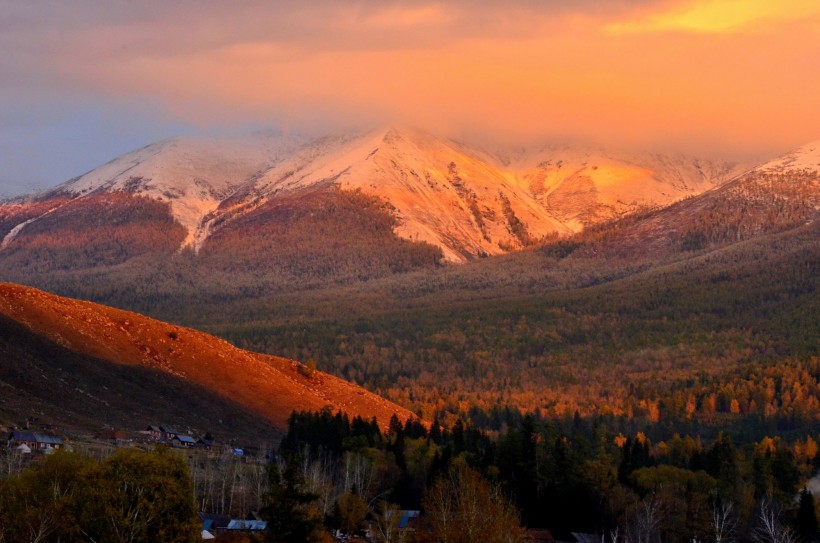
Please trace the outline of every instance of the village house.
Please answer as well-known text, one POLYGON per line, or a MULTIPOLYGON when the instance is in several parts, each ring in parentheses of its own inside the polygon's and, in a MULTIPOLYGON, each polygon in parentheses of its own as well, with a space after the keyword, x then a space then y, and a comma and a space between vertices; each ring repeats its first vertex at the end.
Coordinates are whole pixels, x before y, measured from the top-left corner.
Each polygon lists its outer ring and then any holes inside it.
POLYGON ((149 425, 145 430, 152 439, 156 440, 160 440, 163 435, 163 431, 161 427, 153 425, 149 425))
POLYGON ((207 450, 209 450, 213 447, 215 443, 214 439, 205 438, 201 438, 197 440, 196 445, 203 448, 207 450))
POLYGON ((58 449, 62 448, 64 444, 61 438, 53 435, 35 432, 16 430, 10 434, 8 441, 8 448, 16 448, 24 446, 33 451, 49 452, 58 449))
POLYGON ((204 437, 197 439, 193 437, 179 432, 175 429, 169 426, 148 425, 145 430, 139 433, 147 434, 149 438, 160 443, 171 445, 172 447, 183 448, 200 447, 209 450, 214 446, 215 441, 209 433, 204 437))
POLYGON ((267 522, 262 520, 239 520, 235 519, 230 521, 226 528, 227 531, 244 532, 259 532, 267 530, 267 522))
POLYGON ((171 427, 167 426, 160 426, 159 429, 161 433, 160 438, 163 441, 170 442, 176 436, 181 433, 175 429, 171 427))
POLYGON ((193 447, 198 442, 190 436, 180 434, 176 434, 171 440, 172 447, 180 447, 178 448, 187 447, 193 447))

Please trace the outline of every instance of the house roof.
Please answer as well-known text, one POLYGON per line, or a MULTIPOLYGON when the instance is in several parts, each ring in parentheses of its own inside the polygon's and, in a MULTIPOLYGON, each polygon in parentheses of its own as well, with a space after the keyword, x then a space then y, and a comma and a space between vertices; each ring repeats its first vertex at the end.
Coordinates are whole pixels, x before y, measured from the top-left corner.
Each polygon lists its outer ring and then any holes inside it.
POLYGON ((56 436, 41 433, 24 431, 13 431, 9 439, 18 442, 33 442, 48 445, 62 445, 63 443, 62 439, 56 436))
POLYGON ((156 432, 162 432, 162 431, 161 427, 152 425, 149 425, 146 429, 147 431, 156 432))
POLYGON ((399 526, 398 524, 399 529, 406 529, 412 520, 419 516, 420 512, 417 510, 400 510, 400 515, 399 526))
POLYGON ((227 530, 235 530, 258 531, 264 531, 267 527, 267 522, 260 520, 231 520, 227 527, 227 530))
MULTIPOLYGON (((398 510, 396 512, 399 518, 398 528, 402 530, 407 528, 412 521, 414 519, 418 517, 421 511, 415 510, 398 510)), ((392 517, 393 511, 388 511, 387 514, 388 517, 392 517)))
POLYGON ((600 543, 601 537, 595 534, 584 533, 578 532, 571 532, 572 535, 578 543, 600 543))
POLYGON ((203 529, 208 530, 225 528, 230 523, 231 519, 229 515, 223 515, 207 513, 199 513, 198 515, 203 524, 203 529))
POLYGON ((183 443, 190 444, 196 444, 196 440, 190 436, 182 435, 175 435, 173 439, 176 439, 183 443))

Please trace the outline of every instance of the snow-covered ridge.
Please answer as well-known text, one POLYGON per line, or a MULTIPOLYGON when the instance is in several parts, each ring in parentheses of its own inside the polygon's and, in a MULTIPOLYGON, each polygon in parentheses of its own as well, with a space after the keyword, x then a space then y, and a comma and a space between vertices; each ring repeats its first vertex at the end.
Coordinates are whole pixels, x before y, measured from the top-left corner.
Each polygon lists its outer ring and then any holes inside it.
POLYGON ((818 140, 800 147, 759 167, 758 170, 770 172, 784 172, 790 170, 804 170, 820 172, 820 140, 818 140))
POLYGON ((101 191, 122 191, 154 198, 169 203, 174 216, 189 233, 183 246, 195 246, 202 219, 217 209, 222 202, 240 188, 302 144, 298 137, 251 137, 240 140, 205 140, 189 138, 177 138, 156 143, 122 156, 77 178, 58 186, 55 190, 81 197, 101 191))
MULTIPOLYGON (((67 194, 80 198, 101 192, 124 191, 169 203, 173 216, 189 232, 182 246, 198 249, 216 226, 291 191, 330 185, 357 190, 386 200, 395 208, 398 220, 397 234, 408 239, 439 245, 448 261, 461 261, 475 256, 508 253, 544 236, 569 234, 594 223, 648 207, 662 206, 720 185, 742 172, 738 165, 679 155, 611 153, 601 149, 560 146, 548 146, 502 153, 448 140, 414 129, 391 127, 369 131, 313 138, 278 135, 264 135, 235 139, 207 139, 179 138, 159 142, 127 154, 55 188, 50 194, 67 194)), ((25 229, 27 222, 14 230, 15 236, 25 229)))

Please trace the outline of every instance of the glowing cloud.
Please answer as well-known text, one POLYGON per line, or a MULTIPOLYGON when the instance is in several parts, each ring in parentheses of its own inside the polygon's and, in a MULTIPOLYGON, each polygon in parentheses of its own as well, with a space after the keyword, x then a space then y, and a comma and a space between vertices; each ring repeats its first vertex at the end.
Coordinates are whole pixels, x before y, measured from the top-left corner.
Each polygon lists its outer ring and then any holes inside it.
POLYGON ((702 33, 729 33, 765 24, 799 20, 814 16, 820 15, 820 3, 815 0, 792 0, 788 2, 762 2, 758 0, 702 0, 681 5, 674 5, 664 10, 654 12, 632 21, 605 24, 605 30, 613 34, 645 33, 675 31, 702 33))
MULTIPOLYGON (((177 0, 165 3, 34 0, 2 3, 0 7, 0 159, 0 176, 39 178, 4 157, 25 156, 20 147, 36 124, 42 149, 59 147, 48 140, 73 141, 85 129, 85 142, 130 132, 134 118, 153 118, 122 145, 147 144, 166 126, 170 137, 179 125, 217 131, 249 124, 320 130, 394 121, 461 136, 476 135, 515 140, 570 137, 654 147, 661 143, 683 150, 749 150, 774 154, 820 137, 820 69, 820 0, 765 2, 758 0, 451 0, 371 0, 291 2, 286 0, 245 0, 239 4, 212 0, 177 0), (84 108, 100 112, 101 120, 82 122, 84 108), (71 131, 62 129, 66 115, 73 119, 71 131), (141 113, 122 116, 123 108, 141 113)), ((82 161, 89 168, 112 157, 107 150, 82 161)), ((74 167, 53 176, 60 181, 81 172, 74 167)), ((77 156, 102 148, 83 144, 77 156)))

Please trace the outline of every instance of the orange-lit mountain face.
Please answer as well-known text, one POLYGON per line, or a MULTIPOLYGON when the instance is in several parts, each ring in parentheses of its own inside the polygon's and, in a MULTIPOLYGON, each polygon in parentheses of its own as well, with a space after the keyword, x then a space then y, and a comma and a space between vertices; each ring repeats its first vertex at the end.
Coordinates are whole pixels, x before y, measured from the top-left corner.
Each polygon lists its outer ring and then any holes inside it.
POLYGON ((50 243, 42 236, 55 234, 86 208, 95 210, 82 222, 114 231, 125 226, 139 231, 123 234, 122 250, 105 249, 125 259, 144 253, 129 239, 138 236, 153 240, 158 235, 157 250, 201 249, 222 229, 246 215, 299 193, 336 189, 359 192, 388 204, 395 221, 391 231, 401 239, 437 246, 445 260, 456 262, 518 250, 546 237, 568 235, 591 225, 650 207, 663 206, 720 185, 741 171, 737 165, 682 156, 650 154, 629 156, 612 154, 603 150, 566 147, 547 147, 511 152, 487 151, 409 129, 392 128, 359 134, 308 139, 285 136, 263 136, 230 141, 177 139, 161 142, 124 155, 49 192, 0 206, 0 244, 5 251, 50 243), (177 224, 155 226, 169 220, 177 224), (162 235, 150 231, 156 226, 162 235))
MULTIPOLYGON (((214 417, 212 425, 231 423, 220 419, 234 416, 254 420, 252 430, 268 425, 281 431, 293 410, 318 410, 328 407, 370 420, 374 416, 385 427, 394 413, 403 421, 412 416, 410 412, 346 381, 309 368, 295 361, 244 351, 205 333, 160 322, 141 315, 91 303, 56 296, 31 288, 5 283, 0 285, 0 351, 3 357, 0 380, 19 392, 3 395, 10 399, 46 387, 56 392, 67 379, 80 379, 81 383, 68 389, 64 398, 52 395, 45 403, 53 406, 71 402, 76 391, 80 391, 88 408, 74 406, 70 413, 87 420, 95 410, 120 411, 118 422, 127 419, 133 424, 147 424, 150 413, 163 413, 158 404, 198 406, 204 413, 164 413, 166 417, 183 419, 214 417), (82 362, 70 361, 83 375, 70 374, 70 366, 54 368, 53 355, 31 359, 34 349, 21 349, 19 343, 48 344, 52 350, 67 351, 82 357, 82 362), (169 399, 159 397, 159 390, 176 390, 182 397, 169 399), (145 382, 152 383, 157 392, 155 397, 145 382), (132 400, 141 398, 136 406, 132 400)), ((15 414, 7 401, 0 405, 0 414, 10 417, 15 414)), ((113 415, 103 413, 98 415, 100 425, 113 415)))
POLYGON ((782 231, 813 222, 820 216, 820 142, 815 142, 751 170, 712 190, 661 209, 646 213, 625 224, 614 223, 614 227, 594 229, 581 237, 596 241, 594 251, 605 254, 620 253, 624 255, 659 255, 669 251, 697 251, 743 241, 760 235, 782 231))

